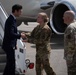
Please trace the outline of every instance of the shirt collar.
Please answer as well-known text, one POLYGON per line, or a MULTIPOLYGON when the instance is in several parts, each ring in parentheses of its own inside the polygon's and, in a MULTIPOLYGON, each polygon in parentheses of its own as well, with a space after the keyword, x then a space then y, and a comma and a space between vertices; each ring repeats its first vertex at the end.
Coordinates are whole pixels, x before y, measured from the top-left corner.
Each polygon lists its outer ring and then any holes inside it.
POLYGON ((14 18, 15 19, 17 18, 11 13, 11 14, 14 18))

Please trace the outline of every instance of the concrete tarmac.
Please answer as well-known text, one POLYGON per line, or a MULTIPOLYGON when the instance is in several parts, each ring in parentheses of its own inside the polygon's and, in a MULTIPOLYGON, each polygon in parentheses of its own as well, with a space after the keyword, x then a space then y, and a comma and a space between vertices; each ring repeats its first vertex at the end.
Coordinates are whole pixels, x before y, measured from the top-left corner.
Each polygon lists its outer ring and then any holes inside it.
MULTIPOLYGON (((56 75, 67 75, 67 69, 66 62, 64 58, 64 51, 63 40, 63 36, 54 34, 53 33, 51 41, 50 44, 51 42, 51 46, 52 50, 51 48, 50 61, 50 65, 53 69, 55 71, 56 75)), ((33 61, 35 65, 35 60, 36 51, 35 44, 25 43, 26 47, 26 57, 28 60, 29 58, 32 63, 33 61)), ((38 23, 29 23, 29 25, 24 25, 22 22, 21 26, 18 27, 19 32, 20 31, 31 32, 33 29, 37 24, 38 23)), ((35 68, 35 67, 34 65, 34 69, 27 69, 27 71, 25 75, 36 75, 35 68)), ((46 75, 45 70, 43 75, 46 75)))

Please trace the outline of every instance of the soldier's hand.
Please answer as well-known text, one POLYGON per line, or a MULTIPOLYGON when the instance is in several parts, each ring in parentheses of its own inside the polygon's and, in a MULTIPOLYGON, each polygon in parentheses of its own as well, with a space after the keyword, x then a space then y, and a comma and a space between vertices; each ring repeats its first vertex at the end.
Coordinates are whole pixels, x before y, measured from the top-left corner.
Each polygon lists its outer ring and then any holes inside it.
POLYGON ((23 39, 22 42, 28 42, 28 38, 27 37, 23 39))
POLYGON ((28 40, 22 40, 22 42, 28 42, 28 40))

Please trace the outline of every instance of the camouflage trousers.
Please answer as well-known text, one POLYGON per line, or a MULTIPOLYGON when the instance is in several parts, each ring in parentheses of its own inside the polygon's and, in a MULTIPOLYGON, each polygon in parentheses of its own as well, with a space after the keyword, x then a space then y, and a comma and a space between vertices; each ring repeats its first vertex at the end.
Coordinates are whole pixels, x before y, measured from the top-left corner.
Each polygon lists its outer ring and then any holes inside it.
POLYGON ((50 54, 44 54, 40 55, 36 54, 36 75, 43 75, 43 69, 44 69, 47 75, 56 75, 53 70, 51 66, 50 68, 49 57, 50 54))
POLYGON ((76 75, 76 55, 74 55, 73 58, 72 62, 69 64, 67 63, 70 61, 66 60, 67 65, 68 75, 76 75))

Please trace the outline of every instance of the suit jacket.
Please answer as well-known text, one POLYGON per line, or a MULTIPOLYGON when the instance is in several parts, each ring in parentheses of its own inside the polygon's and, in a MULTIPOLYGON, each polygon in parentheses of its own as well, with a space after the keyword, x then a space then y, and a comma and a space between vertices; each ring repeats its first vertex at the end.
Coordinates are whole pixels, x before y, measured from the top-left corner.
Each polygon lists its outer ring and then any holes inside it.
POLYGON ((21 35, 17 33, 17 26, 16 21, 12 15, 10 15, 6 21, 5 24, 4 35, 2 47, 4 49, 8 49, 9 47, 16 48, 17 39, 20 39, 21 35))

